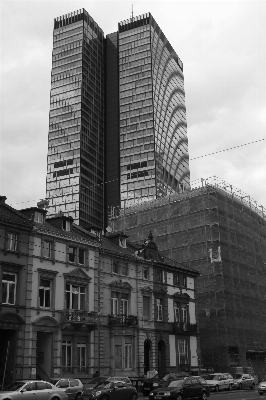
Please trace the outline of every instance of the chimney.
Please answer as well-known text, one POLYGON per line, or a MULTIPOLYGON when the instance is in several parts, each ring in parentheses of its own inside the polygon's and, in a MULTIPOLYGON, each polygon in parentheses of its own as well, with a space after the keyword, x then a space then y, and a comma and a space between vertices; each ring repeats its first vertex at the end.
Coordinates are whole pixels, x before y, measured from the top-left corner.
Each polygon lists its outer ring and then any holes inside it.
POLYGON ((5 202, 7 198, 6 196, 0 196, 0 204, 5 204, 5 202))

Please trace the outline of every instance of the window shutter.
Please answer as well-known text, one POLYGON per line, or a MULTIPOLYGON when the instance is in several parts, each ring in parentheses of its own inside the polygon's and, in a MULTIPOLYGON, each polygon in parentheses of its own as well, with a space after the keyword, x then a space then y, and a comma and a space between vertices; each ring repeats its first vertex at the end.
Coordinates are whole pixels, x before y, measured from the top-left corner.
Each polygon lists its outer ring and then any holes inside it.
POLYGON ((143 315, 144 319, 149 319, 150 317, 150 297, 144 296, 143 299, 143 315))

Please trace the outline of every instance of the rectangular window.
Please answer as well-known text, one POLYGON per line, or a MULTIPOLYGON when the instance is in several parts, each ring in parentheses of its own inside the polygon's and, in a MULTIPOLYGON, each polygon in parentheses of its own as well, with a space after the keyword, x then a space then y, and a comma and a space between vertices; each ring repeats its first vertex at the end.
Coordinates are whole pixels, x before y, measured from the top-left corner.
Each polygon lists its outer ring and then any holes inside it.
POLYGON ((123 294, 121 295, 120 308, 120 315, 127 316, 128 314, 128 302, 127 295, 123 294))
POLYGON ((162 321, 163 319, 163 300, 161 299, 156 299, 157 313, 157 321, 162 321))
POLYGON ((78 258, 79 264, 84 265, 85 261, 85 250, 83 249, 79 249, 79 260, 78 258))
POLYGON ((76 259, 76 247, 69 246, 69 262, 73 262, 74 263, 76 259))
POLYGON ((132 369, 132 344, 125 344, 125 369, 132 369))
POLYGON ((179 360, 179 365, 187 365, 188 363, 188 341, 186 340, 178 340, 178 344, 179 360))
POLYGON ((17 251, 18 235, 15 233, 8 233, 7 238, 7 250, 12 251, 17 251))
POLYGON ((179 303, 174 301, 173 305, 174 307, 174 318, 175 322, 180 322, 180 310, 179 303))
POLYGON ((183 322, 187 323, 188 321, 187 309, 187 305, 186 304, 182 304, 181 312, 182 318, 182 322, 183 322))
POLYGON ((44 240, 43 243, 43 257, 47 258, 51 258, 52 252, 52 242, 44 240))
POLYGON ((38 223, 43 223, 43 214, 39 212, 35 212, 34 215, 34 221, 38 223))
POLYGON ((119 262, 114 260, 113 263, 113 273, 119 274, 119 262))
POLYGON ((187 286, 187 281, 186 276, 182 276, 182 286, 185 287, 187 286))
POLYGON ((62 366, 65 367, 71 367, 72 363, 72 345, 71 341, 62 340, 62 366))
POLYGON ((173 285, 175 286, 179 286, 179 275, 175 274, 173 276, 173 285))
POLYGON ((145 320, 149 320, 150 318, 150 297, 146 296, 143 296, 143 317, 145 320))
POLYGON ((64 220, 63 219, 62 228, 62 229, 66 231, 70 231, 70 221, 64 220))
POLYGON ((78 354, 78 363, 79 371, 85 371, 86 365, 86 344, 77 344, 78 354))
POLYGON ((144 267, 143 270, 143 279, 147 279, 148 281, 149 277, 149 268, 148 267, 144 267))
POLYGON ((65 288, 66 296, 66 308, 68 309, 85 310, 85 287, 70 284, 66 284, 66 290, 65 288))
POLYGON ((118 300, 117 293, 113 292, 111 292, 111 314, 114 315, 118 315, 118 300))
POLYGON ((122 345, 115 344, 115 352, 114 356, 115 360, 115 369, 122 369, 122 345))
POLYGON ((157 282, 162 282, 163 280, 163 273, 161 269, 158 269, 156 272, 156 278, 157 282))
POLYGON ((3 304, 7 304, 14 305, 16 300, 16 291, 17 279, 17 275, 12 273, 7 272, 3 272, 2 279, 2 302, 3 304))
POLYGON ((46 279, 40 279, 39 294, 39 306, 42 308, 50 308, 51 304, 51 281, 46 279))

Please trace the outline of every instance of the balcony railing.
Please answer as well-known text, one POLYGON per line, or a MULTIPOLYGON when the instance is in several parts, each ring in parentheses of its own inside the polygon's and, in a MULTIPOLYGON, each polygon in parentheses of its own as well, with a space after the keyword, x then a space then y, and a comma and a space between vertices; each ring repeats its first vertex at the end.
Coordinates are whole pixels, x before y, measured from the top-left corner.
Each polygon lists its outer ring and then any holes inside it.
POLYGON ((72 324, 89 325, 97 325, 99 322, 99 317, 97 313, 95 312, 91 312, 76 310, 70 310, 62 312, 61 317, 61 323, 68 322, 72 324))
POLYGON ((127 316, 121 315, 118 316, 114 315, 108 315, 108 324, 114 326, 137 326, 138 324, 138 320, 137 316, 131 315, 127 316))
POLYGON ((197 333, 197 324, 192 324, 184 322, 177 322, 173 323, 173 331, 176 332, 182 332, 193 333, 197 333))

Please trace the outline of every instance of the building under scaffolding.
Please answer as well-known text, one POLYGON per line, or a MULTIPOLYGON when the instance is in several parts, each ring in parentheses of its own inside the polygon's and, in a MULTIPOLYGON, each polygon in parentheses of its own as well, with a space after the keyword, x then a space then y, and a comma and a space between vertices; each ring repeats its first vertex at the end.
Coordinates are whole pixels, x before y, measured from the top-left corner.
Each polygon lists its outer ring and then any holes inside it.
POLYGON ((208 184, 181 194, 175 194, 166 198, 124 209, 119 216, 111 218, 110 225, 115 230, 124 230, 131 240, 140 243, 151 230, 163 255, 201 272, 201 276, 196 280, 197 296, 197 309, 200 328, 201 364, 205 367, 213 367, 215 371, 229 371, 231 367, 253 367, 255 373, 263 377, 266 372, 266 218, 265 209, 247 196, 236 190, 230 185, 226 186, 217 181, 213 184, 208 184))

